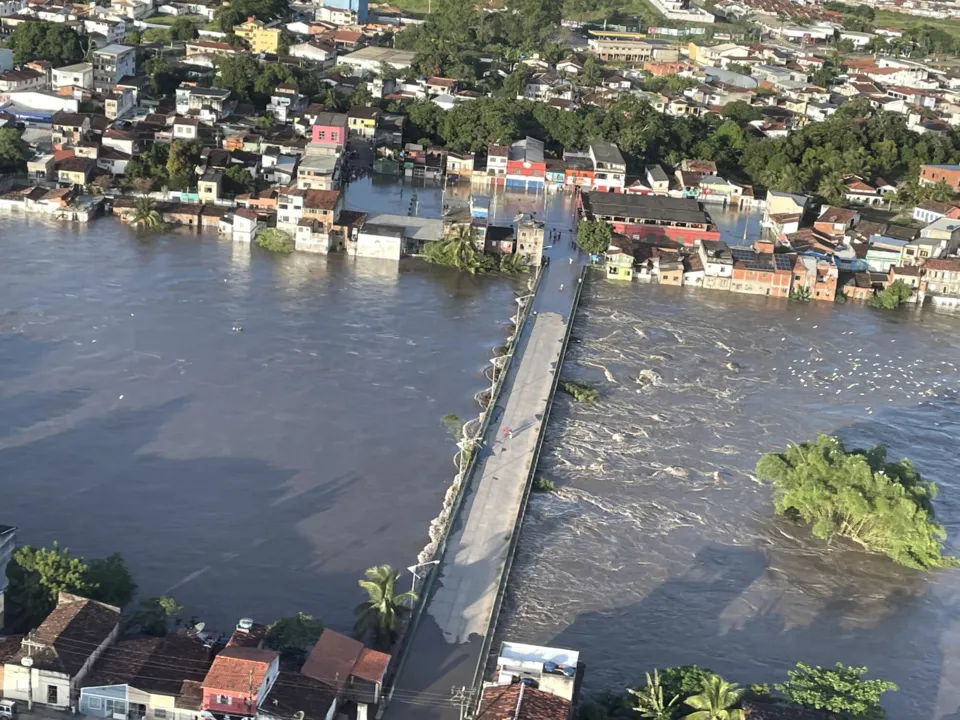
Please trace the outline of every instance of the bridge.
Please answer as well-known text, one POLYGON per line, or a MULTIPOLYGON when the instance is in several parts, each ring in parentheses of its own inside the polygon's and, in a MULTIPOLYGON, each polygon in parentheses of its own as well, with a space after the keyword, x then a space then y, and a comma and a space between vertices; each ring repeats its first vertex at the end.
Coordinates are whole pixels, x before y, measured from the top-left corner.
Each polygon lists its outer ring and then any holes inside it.
POLYGON ((561 238, 544 251, 550 262, 544 267, 531 310, 514 347, 514 357, 507 372, 472 474, 467 477, 463 503, 456 517, 433 583, 424 599, 422 615, 407 643, 401 666, 393 684, 393 698, 385 711, 387 720, 460 720, 461 704, 452 698, 452 688, 466 688, 468 698, 476 700, 506 579, 529 490, 528 485, 539 455, 542 425, 547 422, 549 407, 576 307, 584 257, 571 243, 571 232, 564 227, 561 238))

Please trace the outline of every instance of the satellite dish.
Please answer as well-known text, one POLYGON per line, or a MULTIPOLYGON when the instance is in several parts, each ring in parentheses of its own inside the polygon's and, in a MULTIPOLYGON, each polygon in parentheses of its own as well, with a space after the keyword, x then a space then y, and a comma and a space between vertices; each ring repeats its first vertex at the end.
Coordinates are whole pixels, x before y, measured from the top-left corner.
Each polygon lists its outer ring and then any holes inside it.
POLYGON ((33 666, 34 662, 32 657, 27 656, 22 658, 20 662, 22 666, 29 668, 33 666))

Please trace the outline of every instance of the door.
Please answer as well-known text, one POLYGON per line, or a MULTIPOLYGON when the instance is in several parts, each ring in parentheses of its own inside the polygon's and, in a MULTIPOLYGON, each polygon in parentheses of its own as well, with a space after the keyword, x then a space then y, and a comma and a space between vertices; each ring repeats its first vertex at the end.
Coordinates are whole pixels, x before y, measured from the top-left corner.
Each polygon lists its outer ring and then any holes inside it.
POLYGON ((47 685, 47 704, 58 705, 58 687, 55 685, 47 685))

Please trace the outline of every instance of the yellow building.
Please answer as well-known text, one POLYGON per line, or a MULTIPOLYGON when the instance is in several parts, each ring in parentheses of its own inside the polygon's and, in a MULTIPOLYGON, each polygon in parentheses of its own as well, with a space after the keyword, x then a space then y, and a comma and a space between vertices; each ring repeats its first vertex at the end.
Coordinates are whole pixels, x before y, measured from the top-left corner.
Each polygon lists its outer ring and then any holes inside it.
POLYGON ((279 44, 281 32, 278 28, 267 28, 262 21, 250 16, 247 21, 233 28, 234 34, 245 41, 253 53, 265 53, 278 54, 279 44))
POLYGON ((377 108, 358 106, 348 110, 348 130, 351 135, 358 136, 365 138, 372 138, 375 136, 380 110, 377 108))
POLYGON ((611 247, 605 252, 606 260, 606 276, 608 279, 629 280, 633 279, 633 273, 634 259, 632 255, 616 247, 611 247))

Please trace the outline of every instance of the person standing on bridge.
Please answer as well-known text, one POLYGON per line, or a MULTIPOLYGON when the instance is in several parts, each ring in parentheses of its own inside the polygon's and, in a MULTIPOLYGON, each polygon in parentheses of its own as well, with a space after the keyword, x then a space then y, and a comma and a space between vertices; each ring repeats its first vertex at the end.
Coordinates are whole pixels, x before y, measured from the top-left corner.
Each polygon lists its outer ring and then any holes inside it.
POLYGON ((505 426, 503 429, 503 434, 505 438, 509 436, 510 438, 514 437, 512 432, 509 428, 505 426))

